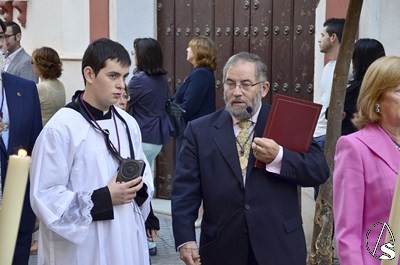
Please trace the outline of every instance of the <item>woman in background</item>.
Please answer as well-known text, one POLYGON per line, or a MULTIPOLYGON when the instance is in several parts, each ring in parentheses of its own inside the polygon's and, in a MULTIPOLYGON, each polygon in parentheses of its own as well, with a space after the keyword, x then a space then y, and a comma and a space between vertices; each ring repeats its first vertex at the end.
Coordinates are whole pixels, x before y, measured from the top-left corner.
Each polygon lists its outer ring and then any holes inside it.
MULTIPOLYGON (((183 115, 186 123, 200 117, 211 113, 216 110, 216 102, 215 79, 214 72, 216 68, 216 63, 217 55, 215 43, 209 38, 204 36, 200 36, 192 39, 188 44, 186 60, 193 65, 193 69, 189 75, 175 93, 174 97, 174 101, 182 107, 186 111, 183 115)), ((176 149, 177 159, 181 148, 182 142, 182 137, 178 137, 176 143, 176 149)))
POLYGON ((124 111, 128 111, 128 102, 130 99, 129 93, 128 91, 128 87, 125 85, 124 89, 121 96, 115 105, 116 106, 124 110, 124 111))
MULTIPOLYGON (((42 121, 43 127, 57 111, 65 105, 66 98, 64 84, 58 80, 62 73, 62 63, 57 52, 53 49, 49 47, 43 47, 33 51, 32 56, 32 62, 35 75, 39 77, 39 82, 37 86, 40 101, 42 121)), ((35 232, 33 236, 33 241, 30 252, 31 255, 35 255, 38 250, 37 232, 35 232)), ((39 229, 39 222, 36 220, 34 232, 39 229)))
MULTIPOLYGON (((134 49, 132 53, 136 66, 133 76, 128 85, 130 98, 128 104, 128 111, 137 121, 141 129, 143 150, 146 157, 151 166, 154 176, 154 162, 163 145, 169 141, 170 137, 168 118, 166 114, 165 106, 168 95, 168 85, 165 77, 166 71, 163 66, 163 57, 160 44, 154 39, 150 38, 136 38, 133 44, 134 49)), ((151 256, 156 255, 157 250, 155 241, 157 237, 157 231, 160 229, 158 220, 152 210, 146 222, 146 228, 148 240, 149 252, 151 256)))
POLYGON ((374 227, 377 222, 388 222, 400 164, 400 57, 391 56, 381 58, 372 63, 366 72, 362 83, 357 103, 357 112, 353 121, 359 131, 339 138, 336 148, 335 161, 335 167, 333 175, 333 199, 335 232, 340 264, 375 265, 382 264, 378 258, 384 254, 380 248, 375 251, 374 246, 379 237, 381 227, 374 227))
MULTIPOLYGON (((175 93, 174 97, 174 101, 182 107, 186 111, 183 115, 186 124, 191 121, 202 116, 212 113, 216 110, 216 102, 215 79, 214 73, 217 63, 217 53, 215 43, 209 38, 204 36, 200 36, 192 39, 188 44, 186 60, 193 65, 193 69, 189 75, 175 93)), ((183 136, 181 136, 176 139, 176 160, 178 160, 180 150, 182 146, 183 136)), ((195 223, 195 227, 200 227, 202 219, 203 208, 202 205, 199 209, 199 216, 195 223)))
POLYGON ((360 89, 362 81, 367 70, 370 65, 377 59, 385 55, 385 51, 383 46, 378 40, 372 39, 365 38, 357 40, 355 46, 352 58, 353 74, 353 79, 349 83, 346 93, 344 107, 345 116, 342 122, 342 135, 346 135, 354 132, 357 130, 351 121, 356 110, 356 104, 360 89))
POLYGON ((57 52, 53 49, 49 47, 43 47, 33 51, 32 60, 33 68, 35 75, 39 76, 40 80, 37 86, 40 100, 43 127, 57 111, 65 105, 66 98, 64 84, 57 79, 61 76, 62 70, 62 63, 57 52))
POLYGON ((134 49, 132 53, 136 66, 133 76, 128 85, 130 99, 128 103, 129 107, 129 113, 135 118, 139 125, 142 133, 143 150, 154 171, 154 161, 164 144, 168 142, 170 137, 169 130, 168 119, 166 114, 165 105, 168 95, 168 85, 165 77, 166 71, 163 67, 163 58, 160 44, 155 40, 151 38, 139 38, 134 40, 134 49))

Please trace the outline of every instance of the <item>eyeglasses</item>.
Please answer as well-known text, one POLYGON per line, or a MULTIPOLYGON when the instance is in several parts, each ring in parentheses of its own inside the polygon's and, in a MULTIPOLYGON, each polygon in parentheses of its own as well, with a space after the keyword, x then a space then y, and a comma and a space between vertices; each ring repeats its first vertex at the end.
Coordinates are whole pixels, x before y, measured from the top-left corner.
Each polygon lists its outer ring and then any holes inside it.
POLYGON ((236 84, 236 82, 229 80, 228 80, 224 82, 224 86, 229 89, 232 90, 233 90, 237 87, 239 87, 240 90, 248 91, 253 87, 259 84, 263 83, 263 81, 259 81, 259 82, 253 84, 253 83, 247 81, 241 82, 238 84, 236 84))
POLYGON ((6 34, 4 35, 5 37, 5 39, 7 39, 11 37, 12 36, 14 36, 19 33, 15 33, 13 34, 8 34, 10 35, 6 34))
POLYGON ((122 97, 128 101, 130 100, 130 95, 126 94, 122 94, 122 97))

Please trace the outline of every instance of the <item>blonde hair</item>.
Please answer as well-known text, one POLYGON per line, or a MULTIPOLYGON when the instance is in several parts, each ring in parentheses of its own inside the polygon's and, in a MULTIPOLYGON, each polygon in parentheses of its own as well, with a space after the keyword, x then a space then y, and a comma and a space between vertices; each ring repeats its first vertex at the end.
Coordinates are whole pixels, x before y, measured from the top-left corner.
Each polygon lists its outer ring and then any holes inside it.
POLYGON ((207 68, 211 70, 215 70, 216 68, 217 53, 215 44, 210 38, 203 36, 193 38, 188 45, 191 49, 193 53, 194 57, 194 66, 197 67, 203 67, 207 68))
POLYGON ((380 123, 381 118, 380 113, 376 112, 376 104, 379 104, 383 94, 399 86, 400 84, 400 57, 392 56, 386 56, 378 59, 370 65, 364 76, 360 90, 359 96, 357 102, 357 112, 352 120, 353 123, 359 130, 370 124, 380 123))

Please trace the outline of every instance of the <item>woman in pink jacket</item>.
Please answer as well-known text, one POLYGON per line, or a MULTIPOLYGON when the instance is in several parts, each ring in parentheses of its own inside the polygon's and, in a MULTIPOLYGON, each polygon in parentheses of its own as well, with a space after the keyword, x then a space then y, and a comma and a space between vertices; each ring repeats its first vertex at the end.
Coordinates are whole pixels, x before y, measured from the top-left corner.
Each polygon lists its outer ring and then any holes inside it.
MULTIPOLYGON (((335 232, 339 257, 341 265, 364 265, 381 264, 381 258, 389 258, 394 256, 393 247, 385 243, 393 243, 384 239, 389 227, 383 225, 388 222, 395 187, 400 166, 400 57, 391 56, 378 59, 369 67, 364 77, 357 103, 358 111, 352 121, 359 131, 340 138, 336 146, 335 163, 335 168, 333 176, 333 189, 335 232), (381 230, 384 236, 380 237, 381 230)), ((397 245, 400 238, 396 238, 397 245)))

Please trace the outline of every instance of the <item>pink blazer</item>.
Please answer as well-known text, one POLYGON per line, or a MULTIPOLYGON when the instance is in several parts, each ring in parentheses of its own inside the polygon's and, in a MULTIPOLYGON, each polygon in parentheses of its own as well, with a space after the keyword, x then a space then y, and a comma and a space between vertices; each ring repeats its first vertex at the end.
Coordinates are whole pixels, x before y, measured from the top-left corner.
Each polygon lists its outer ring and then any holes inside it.
MULTIPOLYGON (((333 197, 335 233, 339 257, 341 265, 380 265, 381 261, 373 257, 368 251, 366 246, 368 241, 369 248, 373 250, 380 231, 380 226, 372 229, 367 241, 367 231, 378 222, 388 222, 398 172, 400 165, 400 152, 385 131, 378 125, 368 125, 364 129, 349 135, 340 137, 336 146, 335 163, 335 168, 333 176, 333 197)), ((381 252, 379 246, 375 256, 380 256, 381 252)), ((381 245, 385 240, 385 236, 382 236, 381 245)), ((400 241, 396 237, 396 244, 400 241)))

